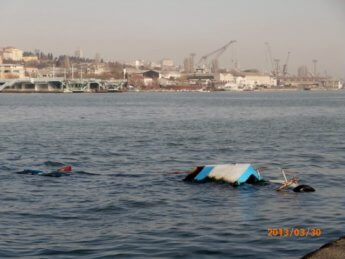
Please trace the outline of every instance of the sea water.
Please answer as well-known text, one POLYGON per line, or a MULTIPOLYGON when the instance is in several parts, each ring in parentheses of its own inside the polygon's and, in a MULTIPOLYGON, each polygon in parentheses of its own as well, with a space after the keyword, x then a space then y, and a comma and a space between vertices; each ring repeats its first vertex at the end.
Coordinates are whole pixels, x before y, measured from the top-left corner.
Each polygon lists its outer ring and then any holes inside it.
POLYGON ((297 92, 138 93, 104 94, 0 94, 0 257, 72 258, 79 255, 88 258, 120 256, 147 257, 232 257, 255 258, 297 258, 319 247, 326 242, 337 238, 344 233, 345 129, 345 91, 297 92), (185 171, 199 165, 237 162, 253 163, 256 167, 266 167, 261 173, 265 179, 282 179, 280 167, 296 172, 301 181, 317 189, 315 193, 275 192, 274 186, 243 185, 237 188, 221 183, 189 184, 183 181, 185 171), (268 237, 268 228, 295 228, 320 228, 323 234, 318 237, 268 237), (36 169, 50 172, 65 164, 71 164, 77 173, 60 178, 15 174, 25 169, 36 169))

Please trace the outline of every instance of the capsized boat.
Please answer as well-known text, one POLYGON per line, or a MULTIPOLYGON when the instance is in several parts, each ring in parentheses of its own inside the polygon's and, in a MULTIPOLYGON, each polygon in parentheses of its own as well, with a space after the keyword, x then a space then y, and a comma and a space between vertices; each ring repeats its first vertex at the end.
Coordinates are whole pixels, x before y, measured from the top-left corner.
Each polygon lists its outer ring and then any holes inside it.
POLYGON ((221 164, 219 165, 210 165, 200 166, 196 168, 186 176, 185 180, 188 181, 203 182, 209 180, 218 180, 227 182, 233 185, 239 185, 247 182, 250 183, 261 181, 264 179, 261 176, 259 171, 255 170, 251 164, 221 164))
POLYGON ((209 165, 199 166, 192 170, 188 174, 184 179, 186 181, 195 182, 199 183, 209 181, 223 181, 229 183, 234 186, 237 186, 246 183, 254 184, 257 183, 263 183, 279 185, 276 189, 278 191, 289 189, 293 189, 294 192, 313 192, 316 190, 308 185, 300 185, 298 177, 294 177, 290 179, 287 179, 284 168, 282 169, 282 173, 284 177, 284 180, 265 180, 262 176, 259 169, 255 169, 251 164, 247 163, 237 163, 233 164, 229 164, 209 165))

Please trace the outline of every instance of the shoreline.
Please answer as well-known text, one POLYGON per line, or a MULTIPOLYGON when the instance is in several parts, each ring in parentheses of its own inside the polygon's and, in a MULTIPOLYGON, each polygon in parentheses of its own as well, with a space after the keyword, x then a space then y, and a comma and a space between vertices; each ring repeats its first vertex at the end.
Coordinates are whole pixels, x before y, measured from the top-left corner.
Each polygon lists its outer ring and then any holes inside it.
POLYGON ((220 92, 224 93, 225 92, 229 93, 252 92, 293 92, 297 91, 304 92, 327 92, 344 91, 344 88, 337 89, 339 88, 319 88, 304 90, 306 89, 294 88, 265 88, 267 89, 244 90, 203 90, 197 89, 199 90, 181 89, 177 90, 169 89, 150 89, 146 90, 128 91, 125 90, 121 91, 98 91, 100 92, 95 91, 87 92, 89 91, 79 92, 75 92, 53 91, 13 91, 0 91, 0 94, 30 94, 34 93, 47 94, 51 93, 58 94, 108 94, 131 93, 153 92, 157 93, 162 92, 190 92, 207 93, 220 92))

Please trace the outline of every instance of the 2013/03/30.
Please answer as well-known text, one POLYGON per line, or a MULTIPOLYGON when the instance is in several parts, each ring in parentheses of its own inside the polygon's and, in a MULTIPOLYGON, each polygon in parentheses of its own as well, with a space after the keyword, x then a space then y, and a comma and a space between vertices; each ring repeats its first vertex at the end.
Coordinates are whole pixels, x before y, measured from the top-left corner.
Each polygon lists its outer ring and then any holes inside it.
POLYGON ((322 230, 319 228, 292 228, 286 227, 284 228, 268 228, 267 231, 267 235, 271 237, 309 237, 307 236, 314 237, 320 237, 322 234, 322 230))

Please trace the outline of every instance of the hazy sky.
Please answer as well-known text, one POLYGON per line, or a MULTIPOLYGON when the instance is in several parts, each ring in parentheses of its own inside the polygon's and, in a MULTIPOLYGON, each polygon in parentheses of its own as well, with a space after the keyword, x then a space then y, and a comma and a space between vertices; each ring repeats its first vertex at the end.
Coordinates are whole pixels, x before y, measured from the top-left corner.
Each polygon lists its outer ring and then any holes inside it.
POLYGON ((55 55, 62 54, 73 54, 77 48, 81 48, 85 56, 94 57, 97 52, 104 58, 109 60, 132 60, 138 58, 157 61, 164 57, 169 57, 181 64, 185 56, 192 52, 197 53, 197 58, 225 44, 231 40, 237 40, 236 46, 230 48, 220 59, 221 64, 230 66, 233 55, 237 56, 241 68, 257 68, 263 71, 266 67, 264 42, 270 42, 273 57, 285 61, 288 51, 292 52, 288 69, 295 74, 297 67, 304 64, 311 68, 313 59, 317 59, 319 72, 324 73, 325 69, 331 75, 345 78, 345 0, 96 0, 92 1, 78 0, 0 0, 0 46, 13 46, 26 50, 40 49, 45 52, 51 52, 55 55))

